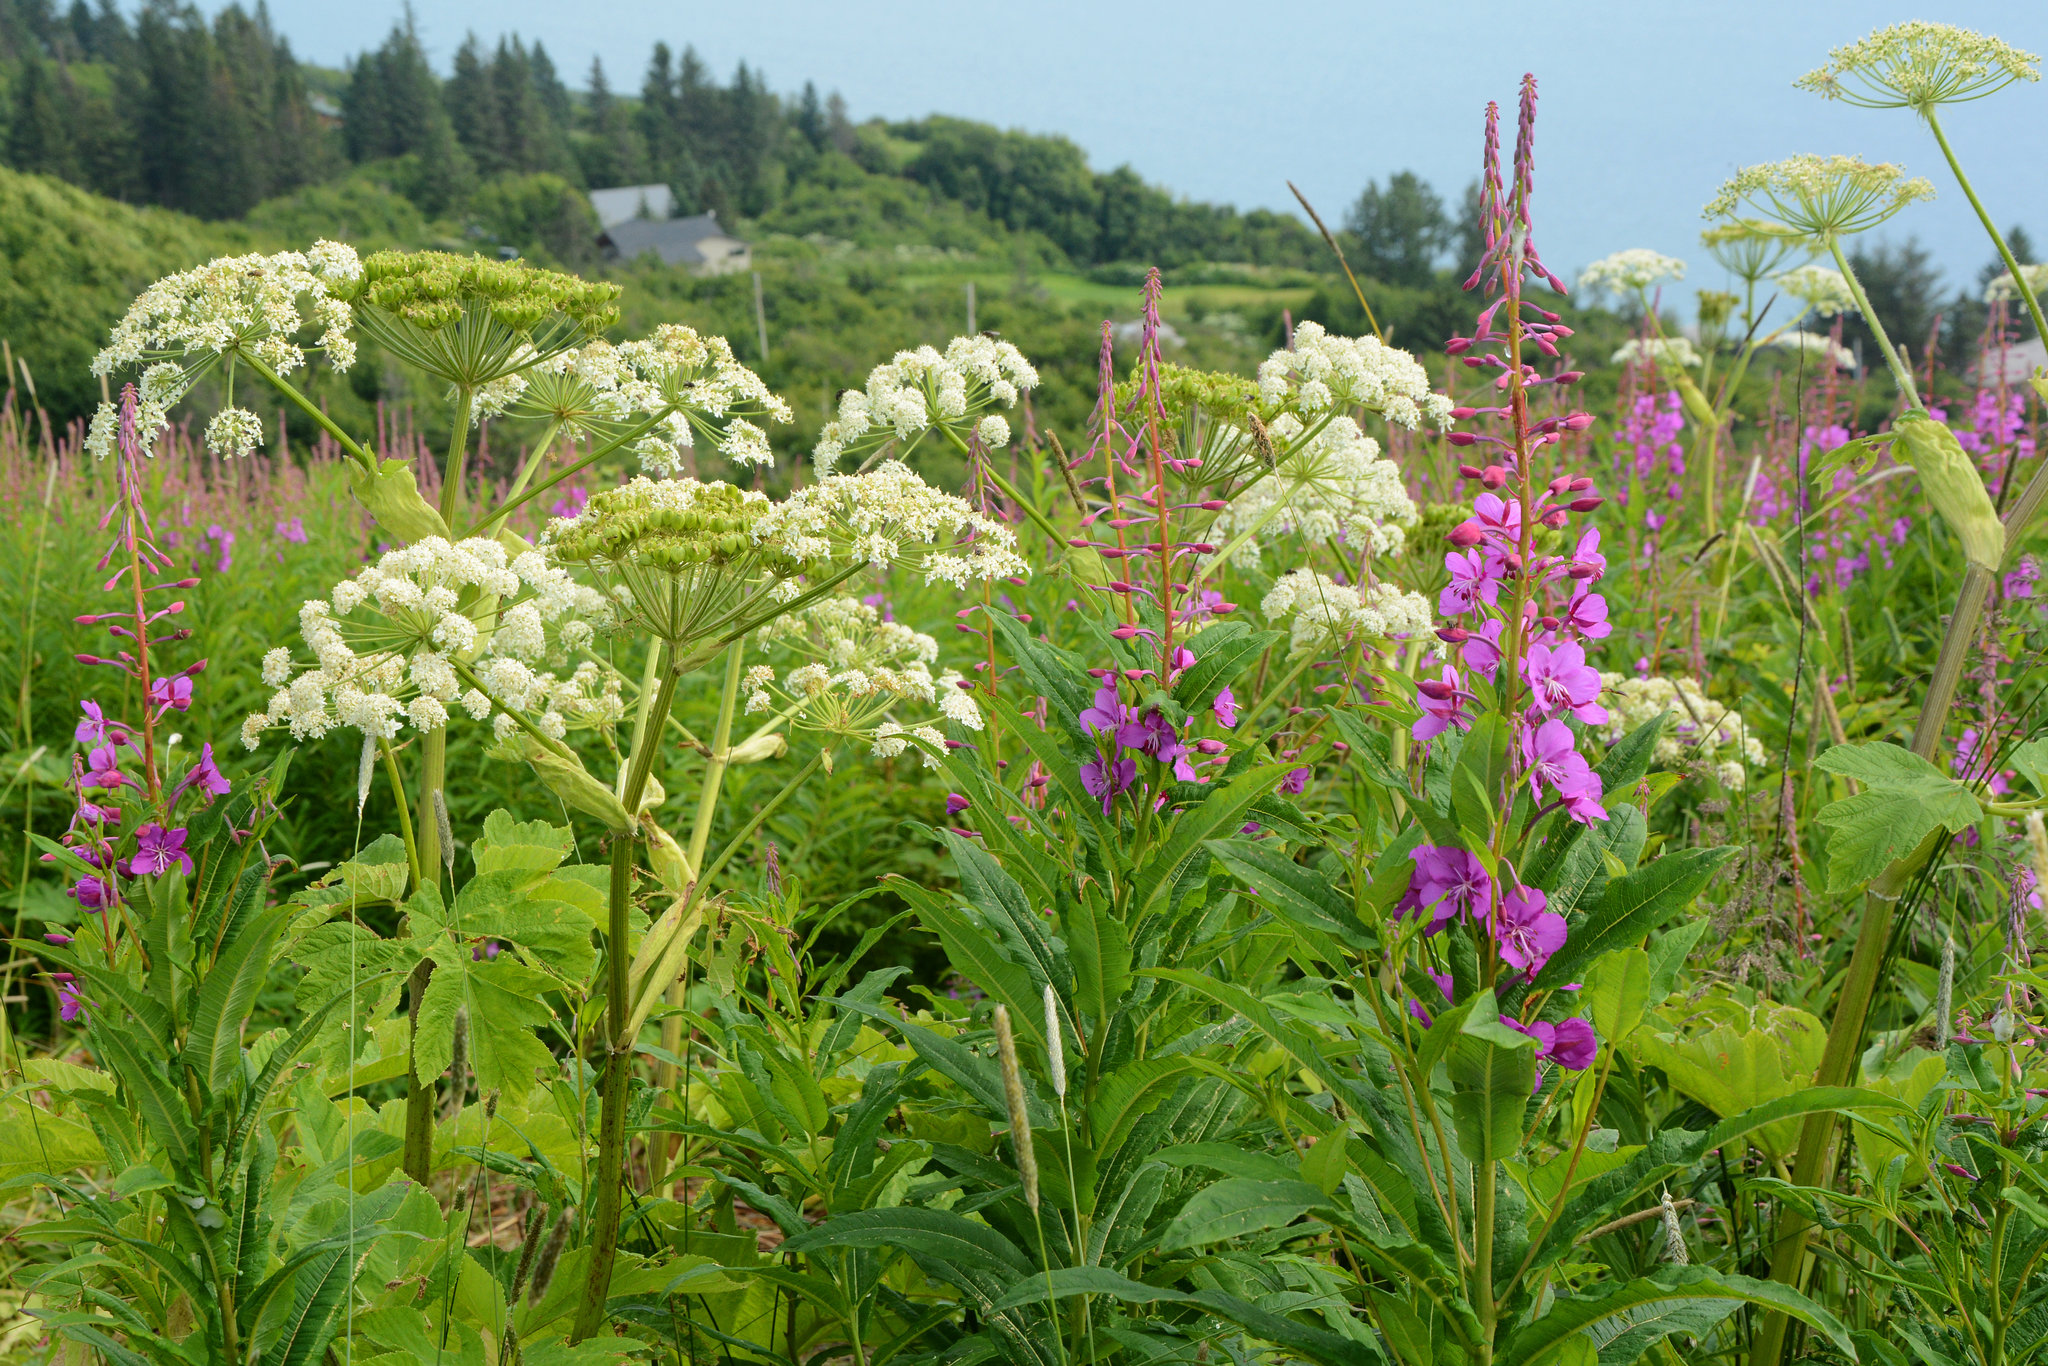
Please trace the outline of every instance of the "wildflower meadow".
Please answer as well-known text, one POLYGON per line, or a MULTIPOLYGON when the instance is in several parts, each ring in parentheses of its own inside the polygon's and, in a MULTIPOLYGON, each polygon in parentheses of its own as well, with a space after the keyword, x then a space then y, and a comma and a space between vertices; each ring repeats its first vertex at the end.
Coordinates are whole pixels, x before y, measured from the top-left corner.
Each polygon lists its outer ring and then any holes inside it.
POLYGON ((1740 169, 1704 208, 1693 260, 1620 244, 1571 280, 1546 265, 1537 76, 1470 115, 1476 256, 1455 335, 1389 342, 1356 276, 1357 335, 1304 318, 1255 367, 1204 370, 1171 351, 1156 268, 1084 356, 1030 354, 996 328, 913 347, 801 411, 764 380, 751 337, 635 319, 634 274, 331 240, 192 261, 139 292, 70 389, 101 391, 90 418, 54 424, 13 368, 0 418, 0 725, 10 951, 0 971, 0 1360, 142 1365, 465 1362, 480 1366, 1290 1363, 1332 1366, 2020 1365, 2048 1360, 2048 1039, 2032 942, 2048 931, 2045 371, 2016 365, 2048 287, 1979 199, 1944 111, 2039 79, 2039 60, 1991 36, 1909 22, 1837 48, 1801 87, 1919 131, 1926 175, 1836 151, 1740 169), (1884 328, 1855 244, 1940 194, 1968 200, 2000 261, 1967 368, 1884 328), (330 401, 360 366, 402 371, 420 403, 330 401), (1035 402, 1094 357, 1092 412, 1056 423, 1035 402), (1627 326, 1593 353, 1575 319, 1596 306, 1627 326), (1665 289, 1717 282, 1677 310, 1665 289))

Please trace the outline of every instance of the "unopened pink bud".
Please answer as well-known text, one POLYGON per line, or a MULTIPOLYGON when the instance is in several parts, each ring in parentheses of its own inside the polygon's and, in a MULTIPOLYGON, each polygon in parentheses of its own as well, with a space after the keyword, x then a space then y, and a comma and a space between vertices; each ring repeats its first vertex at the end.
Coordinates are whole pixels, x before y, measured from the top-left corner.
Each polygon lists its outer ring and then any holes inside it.
POLYGON ((1418 683, 1417 689, 1423 696, 1440 701, 1447 700, 1455 696, 1455 688, 1439 680, 1424 679, 1418 683))
POLYGON ((1490 465, 1484 470, 1481 476, 1481 483, 1489 489, 1498 489, 1505 486, 1507 479, 1507 474, 1503 467, 1496 465, 1490 465))
POLYGON ((1593 511, 1604 502, 1604 498, 1598 495, 1590 495, 1573 500, 1568 506, 1571 511, 1581 513, 1593 511))
POLYGON ((1554 529, 1564 526, 1568 520, 1569 512, 1564 508, 1553 508, 1546 512, 1540 519, 1543 524, 1554 529))
POLYGON ((1462 355, 1472 347, 1473 338, 1462 337, 1454 337, 1447 342, 1444 349, 1448 355, 1457 356, 1462 355))
POLYGON ((1475 434, 1468 432, 1454 432, 1449 434, 1447 439, 1450 445, 1457 447, 1470 447, 1477 443, 1478 438, 1475 434))
POLYGON ((1572 482, 1571 476, 1560 475, 1552 480, 1548 486, 1550 491, 1555 494, 1561 494, 1570 490, 1572 482))
POLYGON ((1196 741, 1195 746, 1201 753, 1213 755, 1222 753, 1227 749, 1227 745, 1222 740, 1206 737, 1196 741))
POLYGON ((1450 416, 1455 420, 1463 421, 1468 420, 1475 416, 1478 410, 1468 406, 1461 406, 1450 409, 1450 416))
POLYGON ((1594 422, 1593 414, 1582 412, 1576 412, 1565 417, 1562 424, 1566 430, 1579 431, 1588 428, 1594 422))
POLYGON ((1210 511, 1220 511, 1228 507, 1228 501, 1219 499, 1201 502, 1198 506, 1201 510, 1210 511))
POLYGON ((1457 468, 1461 477, 1467 479, 1477 479, 1481 477, 1482 472, 1480 468, 1469 464, 1460 463, 1457 468))
POLYGON ((1468 520, 1451 529, 1447 534, 1446 539, 1450 544, 1461 547, 1470 547, 1478 544, 1482 537, 1482 532, 1476 522, 1468 520))
POLYGON ((1555 376, 1553 382, 1559 385, 1567 385, 1574 384, 1583 378, 1584 372, 1580 371, 1565 371, 1555 376))
POLYGON ((1464 628, 1453 626, 1437 628, 1436 635, 1443 641, 1450 644, 1460 644, 1470 637, 1470 632, 1464 628))
POLYGON ((1560 624, 1560 619, 1554 616, 1550 616, 1546 615, 1540 619, 1542 625, 1544 629, 1553 631, 1557 629, 1560 624))
POLYGON ((1571 479, 1569 486, 1571 492, 1583 492, 1593 487, 1593 479, 1582 476, 1571 479))

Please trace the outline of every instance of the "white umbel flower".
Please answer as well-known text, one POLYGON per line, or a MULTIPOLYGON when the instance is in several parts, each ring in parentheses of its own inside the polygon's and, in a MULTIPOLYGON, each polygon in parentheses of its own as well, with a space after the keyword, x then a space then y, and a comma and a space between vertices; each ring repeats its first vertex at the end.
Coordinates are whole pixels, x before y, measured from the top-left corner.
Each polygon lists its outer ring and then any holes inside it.
POLYGON ((1337 583, 1312 568, 1298 568, 1279 577, 1260 605, 1263 615, 1276 622, 1291 619, 1290 654, 1298 654, 1355 641, 1368 644, 1419 636, 1431 628, 1430 602, 1421 595, 1382 583, 1370 585, 1363 590, 1337 583))
POLYGON ((1666 280, 1684 280, 1686 271, 1685 261, 1645 248, 1633 248, 1617 252, 1592 263, 1579 274, 1578 283, 1581 289, 1596 292, 1610 291, 1618 293, 1640 291, 1666 280))
POLYGON ((1293 350, 1276 350, 1258 369, 1260 400, 1272 407, 1292 400, 1304 415, 1315 416, 1336 407, 1357 406, 1383 415, 1390 422, 1414 430, 1426 419, 1438 428, 1449 425, 1450 399, 1430 391, 1427 373, 1411 354, 1370 337, 1353 339, 1330 335, 1320 324, 1306 320, 1295 329, 1293 350))

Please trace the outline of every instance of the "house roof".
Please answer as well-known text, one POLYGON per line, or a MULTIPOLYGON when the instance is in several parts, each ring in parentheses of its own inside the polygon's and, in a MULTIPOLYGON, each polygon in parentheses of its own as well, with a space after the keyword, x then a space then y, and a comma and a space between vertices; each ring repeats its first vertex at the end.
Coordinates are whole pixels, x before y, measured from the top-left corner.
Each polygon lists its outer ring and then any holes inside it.
POLYGON ((717 222, 714 212, 690 217, 670 219, 632 218, 608 227, 598 239, 624 259, 633 259, 651 250, 667 264, 701 264, 707 259, 699 247, 702 242, 713 237, 730 238, 717 222))
POLYGON ((609 228, 627 221, 641 218, 668 219, 674 211, 672 190, 665 184, 647 184, 594 190, 588 195, 602 227, 609 228))
POLYGON ((1979 369, 1979 384, 1994 385, 2002 381, 2009 385, 2022 385, 2037 367, 2048 365, 2048 345, 2038 336, 1997 350, 1988 351, 1981 357, 1979 369))

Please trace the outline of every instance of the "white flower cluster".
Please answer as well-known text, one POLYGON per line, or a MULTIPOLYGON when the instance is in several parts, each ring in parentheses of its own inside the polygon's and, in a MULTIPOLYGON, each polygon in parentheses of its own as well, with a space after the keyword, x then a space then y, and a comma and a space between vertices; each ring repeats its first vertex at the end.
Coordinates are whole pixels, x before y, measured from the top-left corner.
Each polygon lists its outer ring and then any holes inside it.
POLYGON ((877 606, 848 595, 823 600, 769 622, 759 633, 762 642, 782 646, 841 669, 910 662, 928 665, 937 660, 938 644, 933 637, 893 620, 886 620, 877 606))
POLYGON ((1850 349, 1836 342, 1830 337, 1805 331, 1793 330, 1778 334, 1767 343, 1774 347, 1799 352, 1837 369, 1852 370, 1856 367, 1856 357, 1850 349))
POLYGON ((807 560, 854 558, 881 567, 902 559, 921 564, 927 583, 941 581, 963 588, 970 582, 1028 575, 1029 566, 1018 552, 1013 530, 976 512, 966 501, 931 487, 900 461, 888 460, 865 474, 827 475, 771 508, 755 525, 756 541, 781 543, 791 555, 807 560), (840 544, 850 532, 850 544, 840 544))
POLYGON ((1313 569, 1300 568, 1281 575, 1261 603, 1261 612, 1271 621, 1292 618, 1290 655, 1357 640, 1366 642, 1419 636, 1431 629, 1431 606, 1425 597, 1381 582, 1363 589, 1337 583, 1313 569))
POLYGON ((1614 253, 1587 266, 1579 275, 1578 284, 1582 290, 1623 292, 1641 290, 1666 279, 1681 280, 1685 278, 1686 266, 1685 261, 1645 248, 1633 248, 1614 253))
MULTIPOLYGON (((2027 292, 2037 297, 2048 294, 2048 263, 2023 263, 2020 270, 2021 280, 2027 292)), ((1986 303, 2021 299, 2021 292, 2010 271, 2000 274, 1988 284, 1984 297, 1986 303)))
POLYGON ((1603 733, 1610 744, 1660 714, 1670 713, 1653 755, 1657 763, 1673 769, 1699 762, 1713 764, 1724 788, 1744 788, 1748 768, 1766 765, 1767 755, 1738 712, 1707 697, 1696 681, 1688 677, 1630 676, 1609 672, 1601 675, 1611 717, 1603 733))
MULTIPOLYGON (((167 410, 203 371, 230 353, 246 355, 283 375, 303 366, 307 354, 296 338, 309 324, 321 330, 316 344, 337 369, 347 369, 355 360, 352 308, 330 291, 361 276, 361 264, 352 248, 324 240, 309 251, 219 258, 195 269, 166 276, 146 289, 111 330, 109 344, 93 359, 92 373, 105 378, 122 368, 148 364, 138 391, 138 435, 146 449, 168 424, 167 410)), ((208 425, 209 446, 229 454, 248 454, 260 441, 260 425, 237 418, 208 425)), ((120 419, 114 403, 101 403, 88 433, 87 448, 99 459, 112 452, 120 419)))
POLYGON ((672 475, 683 469, 683 453, 694 446, 697 428, 709 433, 719 451, 737 464, 769 464, 773 457, 766 432, 756 419, 789 422, 793 413, 750 368, 738 361, 724 337, 704 337, 685 325, 662 324, 647 338, 614 345, 601 339, 555 355, 479 391, 477 400, 525 416, 557 421, 571 433, 621 428, 638 414, 666 413, 633 447, 644 469, 655 475, 672 475))
POLYGON ((1925 111, 1938 104, 1978 99, 2015 81, 2039 79, 2039 58, 1996 38, 1951 25, 1927 21, 1909 21, 1882 28, 1861 39, 1833 50, 1827 64, 1794 82, 1798 87, 1868 108, 1907 107, 1925 111))
POLYGON ((494 725, 502 738, 517 724, 504 707, 537 716, 537 728, 558 738, 570 724, 615 720, 622 712, 617 681, 588 663, 563 680, 535 666, 562 662, 570 650, 587 646, 608 604, 532 550, 512 558, 498 541, 475 538, 456 543, 433 536, 384 556, 332 590, 330 599, 310 599, 300 607, 300 631, 316 665, 294 676, 291 652, 280 646, 264 656, 264 682, 276 690, 267 709, 244 720, 242 741, 253 750, 265 729, 288 725, 295 740, 317 738, 338 724, 384 739, 395 736, 404 722, 423 732, 439 729, 457 707, 479 722, 501 711, 494 725))
POLYGON ((1631 338, 1612 354, 1609 363, 1617 365, 1640 365, 1652 363, 1662 367, 1687 368, 1700 366, 1702 360, 1690 339, 1681 336, 1664 338, 1631 338))
POLYGON ((1231 558, 1247 566, 1259 563, 1262 537, 1296 535, 1313 544, 1340 539, 1352 547, 1363 546, 1376 556, 1398 554, 1405 541, 1404 527, 1417 521, 1417 510, 1407 492, 1397 466, 1382 457, 1379 442, 1364 434, 1352 418, 1340 415, 1303 443, 1301 420, 1285 412, 1273 422, 1269 434, 1282 451, 1275 469, 1237 494, 1217 516, 1208 534, 1210 540, 1225 544, 1243 538, 1231 558))
POLYGON ((881 619, 873 607, 842 597, 778 620, 765 634, 770 651, 790 648, 813 659, 778 676, 775 667, 764 664, 751 667, 744 678, 748 714, 771 711, 794 726, 867 743, 875 757, 893 757, 914 744, 927 767, 937 768, 945 750, 945 736, 931 720, 906 725, 898 710, 907 704, 936 708, 940 716, 973 731, 983 729, 983 715, 960 674, 947 669, 935 679, 928 666, 938 651, 933 638, 881 619))
POLYGON ((1257 369, 1260 400, 1271 407, 1292 401, 1299 411, 1312 417, 1338 407, 1357 406, 1382 414, 1388 421, 1415 430, 1425 418, 1439 428, 1449 425, 1450 399, 1429 389, 1427 373, 1411 354, 1370 337, 1353 339, 1330 335, 1320 324, 1307 320, 1295 328, 1293 349, 1276 351, 1257 369))
POLYGON ((902 352, 870 372, 864 391, 848 390, 841 394, 836 418, 821 430, 814 457, 820 473, 829 473, 847 449, 864 444, 878 445, 891 438, 908 444, 936 425, 962 429, 971 424, 984 444, 993 448, 1008 444, 1009 423, 988 409, 1013 407, 1022 393, 1038 385, 1038 373, 1014 345, 983 335, 954 337, 943 354, 929 346, 902 352))
POLYGON ((1808 309, 1822 317, 1857 312, 1853 294, 1846 277, 1840 272, 1820 265, 1807 264, 1785 272, 1776 277, 1776 283, 1784 292, 1801 301, 1808 309))

